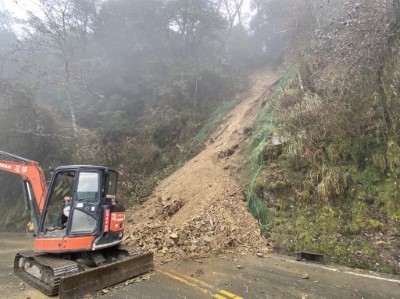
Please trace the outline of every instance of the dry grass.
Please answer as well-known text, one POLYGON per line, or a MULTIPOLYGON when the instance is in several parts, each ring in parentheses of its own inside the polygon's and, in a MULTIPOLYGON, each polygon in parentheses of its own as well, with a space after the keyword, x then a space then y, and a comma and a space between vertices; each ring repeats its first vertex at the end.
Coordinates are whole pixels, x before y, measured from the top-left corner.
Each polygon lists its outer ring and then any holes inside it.
POLYGON ((340 175, 337 173, 332 171, 328 171, 328 172, 317 187, 317 191, 320 198, 326 202, 328 202, 331 198, 339 196, 342 192, 343 191, 340 180, 340 175))
POLYGON ((400 148, 398 144, 394 141, 392 140, 388 142, 388 148, 386 156, 387 156, 388 162, 388 166, 392 173, 397 177, 397 174, 399 170, 400 164, 400 148))

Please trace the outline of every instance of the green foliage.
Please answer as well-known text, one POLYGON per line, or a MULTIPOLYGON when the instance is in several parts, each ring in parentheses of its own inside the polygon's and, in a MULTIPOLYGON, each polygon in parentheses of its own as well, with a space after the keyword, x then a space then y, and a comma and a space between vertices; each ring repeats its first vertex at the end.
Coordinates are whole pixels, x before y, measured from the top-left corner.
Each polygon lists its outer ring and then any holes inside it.
POLYGON ((297 1, 295 2, 290 0, 268 1, 253 0, 252 5, 255 10, 255 14, 250 22, 250 26, 253 37, 253 42, 255 50, 256 63, 268 63, 275 66, 280 65, 283 59, 284 48, 291 44, 295 43, 297 38, 304 35, 304 32, 310 30, 312 27, 315 16, 313 13, 313 7, 318 5, 318 1, 297 1))
POLYGON ((270 226, 271 220, 271 215, 268 210, 267 203, 256 193, 261 191, 260 184, 258 180, 260 174, 265 165, 264 153, 267 142, 272 136, 273 132, 276 130, 275 123, 275 116, 276 112, 275 108, 276 102, 279 96, 279 93, 285 85, 290 76, 290 72, 287 72, 282 78, 278 89, 273 96, 269 99, 259 114, 255 124, 255 128, 251 142, 252 149, 251 150, 251 176, 247 192, 248 209, 259 222, 263 230, 265 230, 270 226))
POLYGON ((10 192, 9 197, 0 196, 0 207, 1 211, 3 211, 0 215, 0 231, 13 232, 24 231, 26 230, 26 226, 30 220, 30 213, 25 209, 25 205, 22 196, 22 191, 19 195, 18 192, 10 192), (14 198, 9 198, 12 196, 14 198))
MULTIPOLYGON (((2 80, 0 84, 0 138, 1 150, 37 161, 41 161, 42 168, 46 171, 49 166, 56 166, 63 162, 68 161, 68 158, 72 153, 68 147, 67 142, 71 140, 71 136, 65 133, 64 129, 55 121, 51 112, 47 109, 36 103, 31 90, 20 85, 2 80)), ((23 199, 21 180, 19 176, 6 173, 1 170, 0 177, 0 228, 11 230, 24 229, 30 214, 25 211, 25 206, 23 199)))
MULTIPOLYGON (((400 270, 392 252, 398 252, 398 246, 392 235, 399 232, 400 208, 398 180, 400 157, 398 126, 399 115, 398 102, 399 88, 397 80, 399 71, 399 15, 394 13, 393 3, 373 2, 365 3, 353 10, 354 2, 332 1, 316 9, 318 2, 308 2, 312 15, 305 23, 298 26, 304 30, 299 36, 296 47, 287 54, 287 61, 291 63, 292 74, 281 87, 281 91, 267 101, 275 103, 274 107, 256 126, 254 135, 252 160, 256 162, 250 180, 249 202, 254 196, 266 205, 264 209, 273 212, 268 219, 269 227, 266 233, 280 251, 312 251, 324 254, 328 261, 344 265, 398 274, 400 270), (266 132, 270 136, 280 136, 283 141, 277 147, 263 137, 266 132), (367 37, 356 28, 372 32, 381 32, 367 37), (339 20, 349 21, 349 12, 354 23, 345 25, 339 20), (312 20, 317 16, 318 22, 312 20)), ((258 17, 269 15, 271 7, 285 5, 285 1, 254 1, 263 11, 258 17)), ((257 29, 261 32, 278 21, 259 18, 257 29)))
POLYGON ((393 273, 397 270, 389 263, 384 261, 376 248, 353 229, 358 229, 364 232, 370 229, 380 231, 384 226, 383 222, 365 217, 365 213, 369 210, 363 203, 355 202, 351 203, 351 214, 350 219, 353 218, 353 223, 350 229, 348 227, 348 205, 342 205, 327 206, 323 204, 304 205, 300 205, 293 202, 290 208, 286 210, 281 210, 277 212, 270 230, 270 236, 280 250, 317 252, 325 255, 325 259, 329 262, 359 268, 376 270, 389 273, 393 273))
POLYGON ((244 70, 249 69, 256 68, 260 66, 260 57, 256 54, 258 50, 256 41, 242 25, 238 24, 231 29, 226 48, 228 58, 231 63, 238 65, 239 68, 244 70))

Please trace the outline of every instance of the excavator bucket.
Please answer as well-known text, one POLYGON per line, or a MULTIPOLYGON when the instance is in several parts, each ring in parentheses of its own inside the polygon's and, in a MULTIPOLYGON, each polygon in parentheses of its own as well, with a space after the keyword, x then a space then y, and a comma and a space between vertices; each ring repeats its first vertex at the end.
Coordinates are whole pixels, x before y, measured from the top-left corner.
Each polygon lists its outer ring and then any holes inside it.
POLYGON ((154 267, 153 256, 152 252, 139 254, 124 260, 119 261, 75 274, 71 276, 66 276, 61 279, 59 290, 59 298, 79 298, 96 291, 111 286, 152 270, 154 267))

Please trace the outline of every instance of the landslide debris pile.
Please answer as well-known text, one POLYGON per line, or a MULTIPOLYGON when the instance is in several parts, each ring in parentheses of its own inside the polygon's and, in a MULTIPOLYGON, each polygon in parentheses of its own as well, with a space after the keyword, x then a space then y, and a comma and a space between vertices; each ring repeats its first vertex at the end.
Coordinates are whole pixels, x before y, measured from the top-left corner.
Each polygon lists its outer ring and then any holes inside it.
POLYGON ((161 261, 177 260, 181 259, 206 257, 215 254, 234 252, 245 253, 253 251, 268 253, 270 250, 265 239, 260 236, 259 226, 256 220, 247 212, 246 205, 237 194, 233 196, 214 203, 199 214, 192 216, 189 220, 179 227, 173 224, 169 224, 167 219, 156 219, 134 225, 129 229, 125 239, 126 244, 140 247, 145 251, 149 250, 154 252, 157 258, 161 261))
POLYGON ((225 116, 205 145, 205 149, 170 176, 160 183, 149 199, 142 204, 127 211, 127 224, 124 242, 128 245, 141 247, 145 251, 149 250, 155 252, 156 262, 165 262, 171 260, 206 257, 215 254, 220 254, 234 252, 244 253, 251 252, 267 253, 271 250, 266 239, 261 236, 258 222, 248 212, 243 187, 239 186, 233 176, 238 168, 238 161, 245 141, 261 107, 271 91, 268 89, 277 79, 275 74, 267 69, 252 75, 250 91, 244 96, 240 96, 241 102, 225 116))

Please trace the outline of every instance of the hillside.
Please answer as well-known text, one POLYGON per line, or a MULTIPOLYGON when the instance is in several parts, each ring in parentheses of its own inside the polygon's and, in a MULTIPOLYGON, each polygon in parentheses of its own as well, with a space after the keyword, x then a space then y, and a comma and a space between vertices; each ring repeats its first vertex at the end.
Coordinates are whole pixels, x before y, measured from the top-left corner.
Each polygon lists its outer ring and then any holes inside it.
POLYGON ((126 243, 154 251, 158 261, 196 257, 203 257, 212 254, 232 251, 241 252, 256 251, 265 253, 270 251, 267 240, 260 235, 260 229, 257 222, 248 211, 244 192, 246 186, 240 186, 234 178, 234 174, 238 171, 239 162, 246 142, 251 134, 251 128, 262 106, 264 97, 273 90, 271 87, 277 79, 277 75, 269 69, 264 69, 253 74, 250 80, 250 88, 247 93, 239 95, 240 102, 230 111, 223 118, 219 125, 206 141, 204 150, 159 184, 149 199, 142 204, 131 208, 128 212, 128 221, 126 243))
POLYGON ((399 178, 400 137, 399 132, 400 1, 338 1, 320 1, 320 5, 310 6, 304 5, 303 9, 311 13, 315 18, 301 24, 298 37, 286 55, 285 70, 279 88, 260 114, 259 120, 253 129, 262 140, 254 140, 252 156, 260 165, 253 172, 250 200, 267 207, 261 219, 266 228, 265 234, 274 244, 277 250, 285 253, 303 250, 324 254, 328 262, 349 266, 390 273, 400 273, 400 247, 398 236, 400 231, 399 178))
MULTIPOLYGON (((282 30, 280 38, 288 44, 279 84, 268 90, 265 85, 271 85, 276 79, 269 74, 262 85, 256 83, 252 85, 253 96, 244 100, 224 118, 223 122, 206 143, 205 150, 160 184, 147 202, 130 211, 128 242, 154 250, 162 260, 202 256, 215 252, 259 250, 266 245, 265 237, 273 243, 277 251, 287 253, 302 250, 324 254, 328 262, 354 267, 390 273, 399 273, 400 245, 397 239, 399 232, 399 158, 400 153, 398 96, 399 92, 400 6, 398 1, 356 2, 337 0, 319 4, 307 2, 298 3, 290 9, 298 11, 297 15, 302 22, 295 24, 291 18, 276 19, 276 23, 291 30, 282 30), (239 186, 231 177, 240 170, 240 178, 246 177, 249 186, 239 186), (246 205, 258 221, 250 220, 246 205), (313 18, 301 19, 302 14, 310 14, 313 18), (242 195, 247 191, 246 204, 242 195), (247 138, 247 148, 241 141, 247 138)), ((266 16, 287 6, 291 1, 260 3, 259 11, 266 16)))

